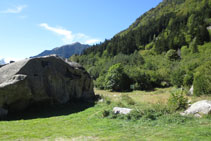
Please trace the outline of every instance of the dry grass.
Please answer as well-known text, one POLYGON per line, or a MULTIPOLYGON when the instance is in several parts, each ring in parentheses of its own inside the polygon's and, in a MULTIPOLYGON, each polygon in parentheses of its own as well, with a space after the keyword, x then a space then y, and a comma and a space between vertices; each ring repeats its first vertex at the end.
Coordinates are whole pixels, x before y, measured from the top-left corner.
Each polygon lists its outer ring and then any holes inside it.
MULTIPOLYGON (((153 91, 142 91, 124 92, 112 92, 104 90, 100 90, 95 88, 95 93, 105 97, 107 97, 117 102, 122 95, 127 95, 131 97, 135 102, 140 103, 150 104, 163 103, 167 103, 169 97, 172 89, 175 89, 173 88, 158 88, 153 91)), ((185 96, 193 103, 197 101, 204 100, 211 100, 211 96, 210 95, 208 96, 202 96, 198 97, 194 96, 185 96)))
POLYGON ((105 97, 107 97, 115 101, 119 100, 119 98, 123 95, 127 95, 131 97, 135 102, 142 103, 148 103, 153 104, 163 102, 161 103, 166 103, 170 95, 170 92, 171 88, 167 88, 163 89, 157 89, 154 91, 149 92, 143 91, 124 92, 113 92, 102 90, 95 89, 95 93, 105 97))

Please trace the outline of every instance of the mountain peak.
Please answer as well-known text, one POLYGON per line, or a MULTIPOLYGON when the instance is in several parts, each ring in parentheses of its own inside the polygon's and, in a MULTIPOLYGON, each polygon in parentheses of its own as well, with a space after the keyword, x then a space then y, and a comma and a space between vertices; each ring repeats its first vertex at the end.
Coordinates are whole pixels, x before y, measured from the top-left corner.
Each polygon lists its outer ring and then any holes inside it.
POLYGON ((64 58, 68 58, 73 55, 76 54, 81 54, 83 50, 91 46, 87 45, 85 45, 78 42, 76 42, 71 44, 60 46, 62 47, 57 47, 51 50, 46 50, 41 53, 37 55, 32 57, 32 58, 44 56, 55 54, 59 56, 64 58))
POLYGON ((69 45, 74 45, 78 44, 82 45, 81 44, 80 42, 76 42, 69 45))

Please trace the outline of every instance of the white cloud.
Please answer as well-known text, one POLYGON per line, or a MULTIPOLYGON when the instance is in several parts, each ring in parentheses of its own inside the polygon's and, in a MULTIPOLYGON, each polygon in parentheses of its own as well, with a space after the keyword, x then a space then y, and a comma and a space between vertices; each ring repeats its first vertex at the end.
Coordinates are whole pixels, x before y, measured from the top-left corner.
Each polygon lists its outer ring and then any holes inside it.
POLYGON ((46 23, 42 23, 40 24, 39 25, 39 26, 45 28, 45 29, 53 32, 59 35, 63 36, 62 41, 66 44, 68 43, 79 42, 87 44, 93 44, 100 41, 100 40, 90 38, 90 37, 82 33, 79 33, 73 34, 72 31, 65 29, 61 27, 52 27, 50 26, 46 23))
POLYGON ((15 14, 22 12, 23 9, 27 7, 27 5, 20 5, 13 8, 10 8, 4 11, 1 11, 1 13, 3 13, 8 14, 6 13, 10 14, 8 13, 15 14))
POLYGON ((100 42, 100 40, 96 39, 91 39, 86 41, 85 40, 85 44, 95 44, 100 42))
POLYGON ((40 24, 41 27, 45 27, 44 28, 57 34, 60 35, 64 36, 63 41, 65 42, 69 41, 72 42, 74 38, 74 37, 71 31, 61 28, 50 27, 48 24, 44 23, 40 24))

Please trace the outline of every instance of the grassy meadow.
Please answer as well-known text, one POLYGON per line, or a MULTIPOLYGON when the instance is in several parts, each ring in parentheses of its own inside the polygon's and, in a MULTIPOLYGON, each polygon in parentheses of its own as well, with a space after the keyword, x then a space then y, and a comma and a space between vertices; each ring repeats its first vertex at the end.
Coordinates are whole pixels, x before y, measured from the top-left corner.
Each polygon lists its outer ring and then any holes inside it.
MULTIPOLYGON (((137 91, 125 93, 111 92, 99 90, 95 89, 95 93, 99 94, 103 97, 103 101, 95 103, 95 105, 88 108, 82 104, 78 105, 78 104, 54 108, 54 110, 47 109, 43 109, 37 113, 36 117, 35 114, 27 119, 19 119, 8 121, 0 121, 0 140, 4 141, 11 140, 30 140, 59 141, 68 140, 81 141, 105 140, 150 140, 174 141, 180 140, 188 141, 193 140, 197 141, 201 140, 210 141, 211 137, 211 117, 209 116, 201 118, 185 117, 180 116, 179 113, 169 113, 165 108, 172 88, 167 88, 163 89, 157 89, 151 92, 137 91), (115 115, 110 112, 114 106, 130 107, 134 109, 135 112, 127 116, 115 115), (136 114, 142 112, 142 116, 136 114)), ((204 99, 211 99, 211 97, 187 97, 193 101, 204 99)))

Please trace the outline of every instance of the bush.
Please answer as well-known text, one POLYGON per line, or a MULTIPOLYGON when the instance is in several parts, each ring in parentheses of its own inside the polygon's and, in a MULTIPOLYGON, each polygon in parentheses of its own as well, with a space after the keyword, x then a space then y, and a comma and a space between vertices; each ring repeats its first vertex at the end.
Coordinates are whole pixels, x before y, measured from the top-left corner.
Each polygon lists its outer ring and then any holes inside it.
POLYGON ((191 51, 192 55, 194 53, 198 53, 199 51, 198 50, 197 43, 197 39, 196 36, 190 44, 189 47, 191 51))
POLYGON ((130 80, 129 78, 125 73, 121 64, 119 63, 117 64, 116 64, 110 67, 105 77, 105 89, 107 89, 113 91, 126 91, 130 89, 130 80))
POLYGON ((171 75, 171 82, 174 86, 179 87, 181 87, 183 84, 183 80, 185 75, 185 71, 178 66, 175 70, 174 69, 171 75))
POLYGON ((177 53, 176 50, 170 49, 166 54, 166 58, 169 60, 173 61, 179 59, 180 58, 177 53))
POLYGON ((188 72, 185 76, 183 81, 183 85, 187 87, 190 87, 193 83, 193 73, 192 72, 188 72))
POLYGON ((182 46, 181 51, 181 57, 183 58, 187 56, 189 53, 190 55, 190 49, 186 46, 182 46))
POLYGON ((204 94, 206 95, 211 94, 211 61, 207 62, 203 65, 201 66, 197 69, 195 74, 194 75, 194 83, 193 81, 194 89, 194 95, 199 96, 204 94))
POLYGON ((110 115, 110 111, 106 110, 103 110, 102 115, 102 117, 108 117, 110 115))
POLYGON ((168 100, 168 106, 171 111, 174 111, 186 109, 188 105, 188 99, 184 96, 183 91, 184 90, 178 89, 177 89, 173 91, 172 90, 170 98, 168 100))
POLYGON ((95 87, 99 88, 100 89, 104 89, 105 85, 104 87, 104 83, 105 79, 103 75, 100 76, 100 78, 99 76, 95 82, 95 87))
POLYGON ((158 86, 160 82, 160 78, 158 74, 155 71, 147 70, 134 69, 132 68, 128 73, 128 74, 133 82, 134 88, 134 90, 151 90, 156 86, 158 86))
POLYGON ((128 105, 135 105, 135 102, 130 96, 126 95, 122 95, 121 98, 121 102, 124 102, 128 105))

